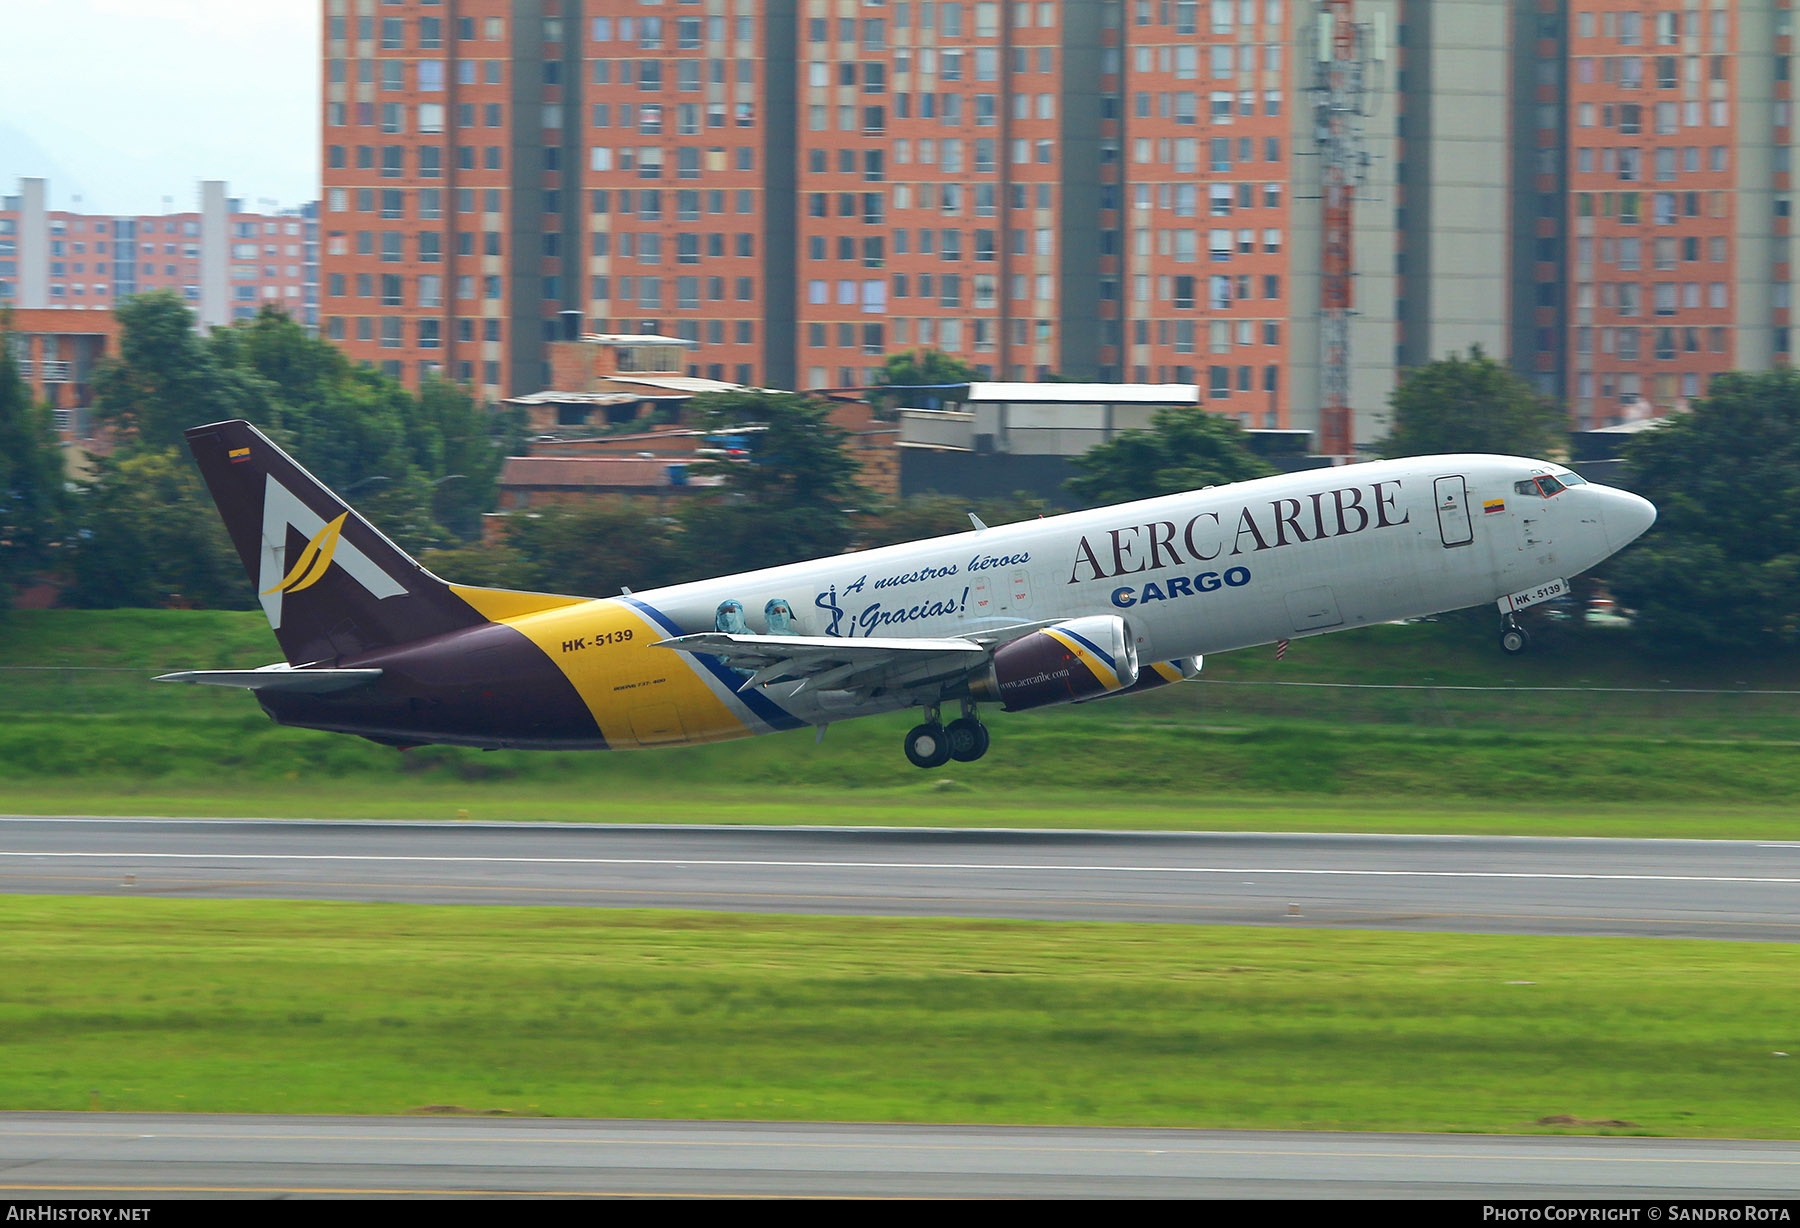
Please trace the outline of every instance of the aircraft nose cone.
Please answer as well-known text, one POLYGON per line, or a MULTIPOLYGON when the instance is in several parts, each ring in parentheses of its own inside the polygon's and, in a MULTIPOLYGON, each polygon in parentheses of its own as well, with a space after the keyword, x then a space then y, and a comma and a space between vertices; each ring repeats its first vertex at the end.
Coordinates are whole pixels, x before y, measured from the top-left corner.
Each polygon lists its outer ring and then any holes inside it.
POLYGON ((1603 518, 1608 544, 1613 552, 1617 552, 1634 541, 1651 527, 1657 516, 1656 508, 1650 501, 1632 493, 1614 488, 1606 488, 1603 518))

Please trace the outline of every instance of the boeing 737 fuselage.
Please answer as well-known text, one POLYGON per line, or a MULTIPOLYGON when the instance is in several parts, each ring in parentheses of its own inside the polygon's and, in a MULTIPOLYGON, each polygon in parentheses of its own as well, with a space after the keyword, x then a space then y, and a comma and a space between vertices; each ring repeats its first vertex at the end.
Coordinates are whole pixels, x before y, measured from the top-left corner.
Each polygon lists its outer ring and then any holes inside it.
POLYGON ((186 435, 288 660, 259 670, 183 672, 168 679, 251 688, 277 723, 356 734, 394 745, 619 749, 720 741, 918 706, 926 719, 905 737, 905 754, 922 768, 981 757, 989 743, 979 703, 1016 711, 1151 689, 1194 677, 1203 655, 1493 602, 1502 610, 1501 646, 1519 652, 1527 643, 1515 611, 1567 591, 1567 581, 1637 539, 1656 518, 1652 504, 1630 493, 1590 483, 1558 464, 1494 455, 1431 456, 1306 471, 614 597, 586 598, 464 587, 433 577, 247 422, 196 427, 186 435), (947 726, 939 717, 944 704, 960 708, 947 726))

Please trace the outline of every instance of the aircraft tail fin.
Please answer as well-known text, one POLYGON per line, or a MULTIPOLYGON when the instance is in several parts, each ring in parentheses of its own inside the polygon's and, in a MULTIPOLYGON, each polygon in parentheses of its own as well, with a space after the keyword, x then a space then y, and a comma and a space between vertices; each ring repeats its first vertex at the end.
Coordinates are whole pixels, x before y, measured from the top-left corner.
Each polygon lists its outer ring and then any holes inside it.
POLYGON ((431 574, 247 421, 228 421, 191 428, 184 434, 288 662, 295 664, 334 663, 377 649, 483 624, 490 620, 444 581, 431 574))

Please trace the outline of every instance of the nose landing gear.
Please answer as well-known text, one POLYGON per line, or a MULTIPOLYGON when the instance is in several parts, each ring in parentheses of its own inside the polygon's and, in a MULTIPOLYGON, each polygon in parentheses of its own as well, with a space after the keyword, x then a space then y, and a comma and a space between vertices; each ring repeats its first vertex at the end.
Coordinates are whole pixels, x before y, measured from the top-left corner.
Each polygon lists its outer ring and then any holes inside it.
POLYGON ((954 759, 961 762, 970 762, 980 759, 988 750, 990 743, 989 731, 977 718, 975 703, 965 699, 962 703, 962 715, 947 725, 941 723, 937 705, 926 708, 927 721, 908 731, 904 741, 904 751, 909 761, 919 768, 937 768, 954 759))
POLYGON ((1522 654, 1530 647, 1530 637, 1515 615, 1509 613, 1505 618, 1499 642, 1502 650, 1510 655, 1522 654))

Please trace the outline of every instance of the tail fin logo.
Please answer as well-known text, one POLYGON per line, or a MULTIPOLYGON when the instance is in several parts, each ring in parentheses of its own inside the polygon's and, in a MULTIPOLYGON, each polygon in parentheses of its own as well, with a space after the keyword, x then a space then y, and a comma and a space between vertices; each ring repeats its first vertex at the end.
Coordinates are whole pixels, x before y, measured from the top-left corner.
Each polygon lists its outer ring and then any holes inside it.
POLYGON ((346 511, 327 524, 313 536, 288 574, 276 585, 264 591, 263 596, 275 592, 292 593, 302 591, 317 582, 328 570, 340 539, 342 528, 348 516, 346 511))
POLYGON ((258 579, 260 599, 272 628, 281 629, 285 596, 309 589, 323 579, 334 565, 377 601, 406 593, 405 585, 343 535, 351 512, 344 511, 328 522, 270 474, 265 480, 261 556, 258 579), (287 560, 287 540, 290 526, 309 538, 290 567, 287 560))

